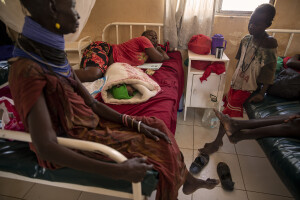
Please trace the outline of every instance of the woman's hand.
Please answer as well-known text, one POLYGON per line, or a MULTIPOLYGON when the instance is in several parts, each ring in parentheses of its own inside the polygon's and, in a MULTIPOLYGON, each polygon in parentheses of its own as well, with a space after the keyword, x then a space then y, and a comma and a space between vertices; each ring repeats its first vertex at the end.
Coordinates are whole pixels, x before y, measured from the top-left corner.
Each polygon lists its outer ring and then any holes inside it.
POLYGON ((259 93, 253 96, 249 99, 249 103, 254 102, 252 103, 257 103, 262 101, 264 99, 264 95, 263 95, 259 93))
POLYGON ((141 182, 145 176, 147 171, 147 170, 151 170, 153 167, 152 163, 151 165, 150 165, 146 163, 146 158, 134 158, 127 160, 119 165, 121 165, 122 174, 125 176, 121 177, 124 181, 125 180, 132 182, 141 182))
POLYGON ((171 140, 169 138, 166 134, 162 132, 158 129, 150 127, 143 123, 141 123, 140 128, 140 132, 144 134, 147 137, 152 139, 156 141, 159 141, 160 139, 161 138, 170 144, 172 144, 171 140))

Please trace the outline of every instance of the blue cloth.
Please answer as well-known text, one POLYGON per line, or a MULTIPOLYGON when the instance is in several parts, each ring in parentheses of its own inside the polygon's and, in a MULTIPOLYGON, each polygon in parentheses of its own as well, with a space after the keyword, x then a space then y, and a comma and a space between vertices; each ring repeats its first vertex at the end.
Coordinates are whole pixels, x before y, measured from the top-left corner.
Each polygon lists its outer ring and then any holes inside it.
MULTIPOLYGON (((34 21, 29 17, 26 17, 22 32, 22 35, 34 41, 48 46, 63 51, 65 47, 65 42, 63 36, 49 31, 34 21)), ((48 69, 48 66, 50 66, 56 74, 66 77, 69 77, 71 74, 71 67, 68 63, 68 59, 65 59, 65 63, 61 66, 55 65, 49 61, 46 61, 46 63, 52 64, 47 66, 47 65, 39 61, 40 60, 44 61, 41 57, 31 52, 30 53, 30 54, 24 51, 20 48, 19 47, 15 47, 13 54, 14 57, 21 57, 28 58, 34 60, 40 64, 43 68, 48 69)))
POLYGON ((14 56, 12 54, 14 47, 13 45, 2 45, 4 46, 0 46, 0 61, 4 61, 9 59, 10 58, 14 56))

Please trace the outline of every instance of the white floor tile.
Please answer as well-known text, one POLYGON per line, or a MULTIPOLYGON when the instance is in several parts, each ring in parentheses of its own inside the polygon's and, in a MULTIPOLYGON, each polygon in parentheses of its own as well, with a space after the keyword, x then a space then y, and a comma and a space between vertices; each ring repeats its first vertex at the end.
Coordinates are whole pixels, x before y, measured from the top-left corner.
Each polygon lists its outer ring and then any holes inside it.
POLYGON ((149 196, 147 200, 155 200, 156 195, 156 191, 153 191, 150 197, 149 196))
POLYGON ((194 121, 194 108, 190 108, 192 107, 188 108, 187 107, 186 120, 187 121, 182 120, 184 119, 184 111, 180 112, 177 113, 177 126, 178 124, 187 125, 193 125, 194 121))
MULTIPOLYGON (((181 187, 178 192, 178 200, 192 200, 192 195, 187 195, 183 194, 182 189, 182 187, 181 187)), ((149 198, 148 196, 148 200, 155 200, 156 192, 155 190, 149 198)))
POLYGON ((177 124, 175 135, 175 138, 178 145, 181 148, 193 149, 193 126, 187 125, 179 125, 177 124))
MULTIPOLYGON (((218 127, 214 128, 208 128, 204 127, 194 126, 194 149, 198 149, 203 148, 205 143, 212 142, 216 137, 219 129, 218 127)), ((235 149, 234 144, 230 143, 227 137, 225 135, 223 138, 223 146, 220 147, 218 151, 219 152, 230 153, 234 154, 236 153, 235 149)))
POLYGON ((78 200, 127 200, 127 199, 115 197, 103 195, 91 193, 86 192, 82 192, 82 194, 80 196, 78 200))
POLYGON ((248 191, 262 192, 263 193, 273 194, 285 196, 292 197, 282 182, 269 162, 267 158, 263 158, 247 156, 238 155, 242 171, 246 189, 248 191))
POLYGON ((205 109, 203 108, 195 108, 195 112, 194 125, 201 126, 203 126, 202 121, 202 119, 204 112, 205 109))
POLYGON ((78 191, 67 189, 51 186, 40 184, 35 184, 32 188, 26 195, 24 199, 27 200, 56 200, 60 199, 67 200, 77 200, 82 192, 78 191))
POLYGON ((190 166, 194 159, 193 159, 194 157, 193 152, 194 154, 194 150, 188 149, 180 149, 184 157, 184 160, 187 168, 188 170, 190 166))
POLYGON ((248 200, 247 197, 246 191, 240 190, 236 190, 236 189, 230 192, 226 191, 220 187, 215 187, 214 189, 210 190, 204 189, 200 189, 196 191, 193 195, 193 200, 248 200))
POLYGON ((192 198, 193 194, 189 195, 185 195, 182 191, 182 187, 179 189, 178 200, 192 200, 192 198))
MULTIPOLYGON (((209 162, 200 173, 201 174, 194 176, 205 180, 208 178, 212 178, 219 179, 217 172, 217 166, 219 162, 224 162, 229 166, 232 178, 232 179, 235 183, 234 188, 237 189, 245 190, 242 175, 239 164, 237 155, 232 154, 220 153, 218 153, 218 152, 211 155, 210 154, 209 162)), ((196 151, 195 149, 194 155, 196 156, 196 151)), ((217 185, 221 187, 221 184, 217 185)))
POLYGON ((243 140, 245 141, 241 141, 236 144, 235 145, 237 154, 242 155, 246 155, 260 157, 266 157, 266 156, 262 149, 256 140, 243 140))
POLYGON ((35 184, 29 182, 21 181, 13 179, 4 178, 0 177, 0 194, 3 195, 18 198, 23 198, 30 189, 35 184))
POLYGON ((273 195, 266 194, 253 192, 247 192, 248 198, 250 200, 293 200, 293 198, 286 197, 273 195))

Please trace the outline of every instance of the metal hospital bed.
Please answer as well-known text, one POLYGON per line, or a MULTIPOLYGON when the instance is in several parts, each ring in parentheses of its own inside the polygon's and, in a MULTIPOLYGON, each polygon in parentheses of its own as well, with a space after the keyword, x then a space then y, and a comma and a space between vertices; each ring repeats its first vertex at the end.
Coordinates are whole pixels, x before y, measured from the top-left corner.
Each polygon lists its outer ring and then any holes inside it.
MULTIPOLYGON (((141 183, 132 183, 132 189, 133 193, 129 193, 112 190, 91 186, 87 186, 83 185, 60 182, 56 182, 28 177, 4 171, 0 171, 0 177, 2 177, 20 180, 53 186, 70 189, 99 194, 129 199, 138 200, 147 199, 147 197, 142 195, 141 188, 141 183)), ((74 139, 62 138, 58 137, 58 143, 69 148, 99 153, 105 155, 118 163, 123 162, 128 159, 120 153, 113 149, 105 145, 93 142, 83 141, 74 139)), ((115 22, 109 24, 104 27, 102 35, 102 40, 106 41, 105 34, 113 25, 116 29, 116 39, 119 44, 119 26, 129 26, 130 30, 130 40, 133 35, 133 26, 142 26, 146 30, 149 26, 158 28, 158 41, 161 41, 161 29, 164 25, 160 23, 141 23, 119 22, 115 22)), ((0 138, 17 141, 27 142, 31 142, 30 134, 27 133, 0 129, 0 138)), ((78 52, 81 52, 81 39, 78 45, 78 52)))

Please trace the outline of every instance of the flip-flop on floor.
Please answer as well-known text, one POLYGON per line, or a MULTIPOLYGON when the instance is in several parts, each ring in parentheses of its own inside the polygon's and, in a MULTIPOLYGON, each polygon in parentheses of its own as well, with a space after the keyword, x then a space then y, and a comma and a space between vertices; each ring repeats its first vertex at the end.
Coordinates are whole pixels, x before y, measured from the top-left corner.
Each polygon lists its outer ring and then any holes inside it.
POLYGON ((209 156, 206 154, 202 153, 198 155, 195 159, 191 165, 189 170, 191 174, 198 174, 207 164, 209 160, 209 156))
POLYGON ((227 164, 223 162, 219 162, 217 166, 217 172, 223 189, 231 191, 234 189, 234 184, 235 184, 232 180, 232 179, 231 175, 230 170, 227 164))

